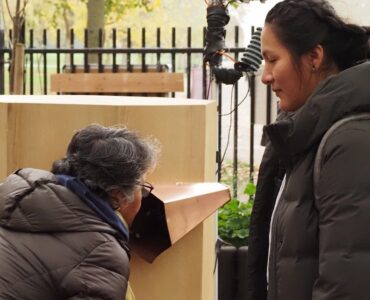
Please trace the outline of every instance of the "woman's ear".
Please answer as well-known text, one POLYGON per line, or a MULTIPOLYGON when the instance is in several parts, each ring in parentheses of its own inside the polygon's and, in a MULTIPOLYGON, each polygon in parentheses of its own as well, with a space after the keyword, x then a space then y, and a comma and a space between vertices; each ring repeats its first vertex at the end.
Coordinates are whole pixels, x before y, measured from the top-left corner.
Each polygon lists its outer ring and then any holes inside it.
POLYGON ((120 190, 118 189, 114 189, 110 191, 109 190, 110 203, 111 207, 115 210, 119 209, 122 207, 127 205, 126 197, 124 193, 120 190))
POLYGON ((133 198, 128 201, 122 205, 121 204, 120 210, 119 210, 122 216, 127 223, 129 227, 130 227, 133 222, 135 218, 135 217, 140 209, 142 202, 142 195, 141 190, 135 190, 137 191, 133 194, 133 198))
POLYGON ((317 44, 313 49, 309 51, 308 56, 308 57, 312 71, 316 71, 321 69, 320 68, 322 67, 324 61, 324 57, 325 53, 324 54, 324 49, 321 44, 317 44))

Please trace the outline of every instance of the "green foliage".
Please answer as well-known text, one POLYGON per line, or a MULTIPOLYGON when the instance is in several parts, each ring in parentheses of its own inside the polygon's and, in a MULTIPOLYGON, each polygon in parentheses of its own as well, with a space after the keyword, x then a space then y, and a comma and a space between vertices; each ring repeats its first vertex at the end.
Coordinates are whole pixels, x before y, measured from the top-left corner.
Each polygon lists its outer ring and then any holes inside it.
POLYGON ((256 185, 252 182, 248 182, 245 188, 244 193, 245 194, 251 197, 256 193, 256 185))
POLYGON ((239 1, 235 0, 231 0, 231 2, 230 0, 228 4, 234 7, 235 8, 237 8, 239 5, 239 1))
POLYGON ((237 247, 245 245, 248 245, 250 218, 254 201, 254 196, 256 192, 256 186, 252 181, 248 180, 249 174, 249 165, 241 162, 238 163, 238 175, 236 179, 234 178, 232 169, 233 169, 231 162, 225 161, 222 167, 222 178, 221 182, 229 186, 231 186, 234 180, 237 180, 238 185, 244 188, 238 193, 238 197, 231 200, 218 210, 218 234, 221 239, 237 247), (240 183, 248 181, 246 185, 240 183))
POLYGON ((237 199, 233 199, 221 207, 218 212, 218 233, 221 239, 235 246, 240 247, 238 246, 248 245, 249 230, 250 222, 250 217, 253 205, 253 200, 251 199, 246 202, 242 202, 237 199))
POLYGON ((105 0, 105 6, 106 24, 112 24, 117 22, 121 19, 131 11, 140 8, 144 8, 146 12, 149 12, 160 5, 160 0, 128 0, 124 1, 120 0, 105 0))
MULTIPOLYGON (((61 25, 65 19, 71 19, 70 22, 74 25, 73 27, 79 26, 80 12, 78 11, 87 9, 87 4, 89 0, 34 0, 30 2, 28 12, 29 17, 34 16, 36 17, 33 22, 27 21, 34 27, 38 23, 37 19, 40 19, 49 26, 53 28, 61 27, 61 25)), ((135 9, 143 8, 147 12, 149 12, 160 6, 160 0, 105 0, 104 3, 105 24, 111 24, 121 19, 135 9)), ((83 26, 87 26, 85 21, 83 26)), ((83 15, 87 15, 86 11, 83 15)))

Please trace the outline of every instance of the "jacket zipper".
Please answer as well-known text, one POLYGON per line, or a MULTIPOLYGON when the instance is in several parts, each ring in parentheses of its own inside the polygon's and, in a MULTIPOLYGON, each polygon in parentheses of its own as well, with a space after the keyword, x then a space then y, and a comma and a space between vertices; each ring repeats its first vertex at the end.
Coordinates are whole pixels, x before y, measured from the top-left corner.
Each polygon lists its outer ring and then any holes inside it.
POLYGON ((277 277, 276 258, 278 249, 278 245, 276 241, 277 236, 278 234, 278 230, 277 223, 279 211, 281 206, 282 198, 284 196, 286 189, 289 176, 288 177, 288 172, 286 172, 285 179, 285 183, 282 190, 280 195, 280 199, 276 199, 276 201, 278 201, 273 218, 271 221, 272 222, 271 229, 271 244, 270 246, 271 250, 270 257, 271 257, 269 265, 273 266, 272 267, 268 266, 269 270, 269 281, 268 279, 269 284, 272 288, 272 295, 274 300, 277 299, 277 277))

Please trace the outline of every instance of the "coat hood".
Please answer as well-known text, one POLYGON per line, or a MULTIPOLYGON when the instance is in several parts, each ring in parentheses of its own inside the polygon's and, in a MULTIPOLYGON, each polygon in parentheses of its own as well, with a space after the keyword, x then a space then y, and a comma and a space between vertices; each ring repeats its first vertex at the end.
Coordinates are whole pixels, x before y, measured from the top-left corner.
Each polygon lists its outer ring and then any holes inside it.
POLYGON ((265 129, 276 149, 282 157, 288 160, 298 156, 312 147, 318 144, 324 134, 334 122, 348 115, 370 111, 370 62, 365 62, 343 71, 336 75, 330 77, 319 85, 303 106, 291 116, 282 120, 266 126, 265 129))
POLYGON ((47 171, 32 169, 22 169, 7 177, 5 181, 0 186, 0 226, 16 231, 25 232, 43 233, 80 232, 92 231, 109 233, 113 235, 117 235, 117 231, 102 220, 82 201, 73 193, 65 187, 59 184, 55 175, 47 171))

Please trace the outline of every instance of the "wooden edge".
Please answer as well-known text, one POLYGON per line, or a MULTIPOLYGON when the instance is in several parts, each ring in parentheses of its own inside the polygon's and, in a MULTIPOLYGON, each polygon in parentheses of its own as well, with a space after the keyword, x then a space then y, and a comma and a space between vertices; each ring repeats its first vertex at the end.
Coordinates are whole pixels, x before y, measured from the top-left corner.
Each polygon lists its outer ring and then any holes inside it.
POLYGON ((165 209, 168 228, 169 233, 172 245, 184 236, 216 211, 220 207, 230 200, 230 194, 229 190, 223 190, 221 191, 216 191, 203 195, 196 196, 191 198, 183 199, 186 201, 178 201, 167 203, 165 203, 165 209))
POLYGON ((179 92, 184 91, 184 79, 182 73, 73 73, 67 74, 51 74, 51 92, 68 93, 156 93, 179 92))

